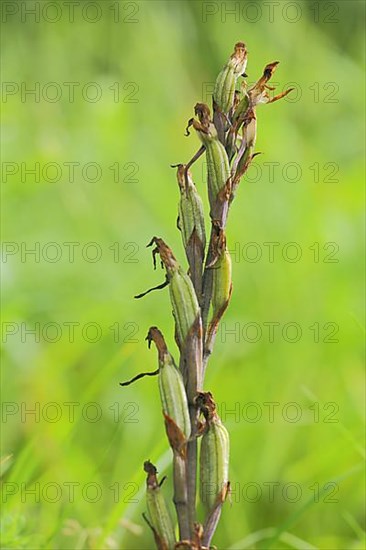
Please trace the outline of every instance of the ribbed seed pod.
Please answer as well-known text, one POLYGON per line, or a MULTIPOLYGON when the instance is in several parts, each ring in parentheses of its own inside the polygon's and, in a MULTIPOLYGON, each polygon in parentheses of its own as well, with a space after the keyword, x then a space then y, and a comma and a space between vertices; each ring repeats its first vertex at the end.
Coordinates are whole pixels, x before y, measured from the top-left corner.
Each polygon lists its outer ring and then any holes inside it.
POLYGON ((204 218, 202 201, 193 182, 191 172, 186 170, 186 166, 182 164, 178 165, 177 178, 180 190, 181 196, 179 204, 179 227, 182 233, 182 238, 186 251, 195 232, 202 245, 203 252, 204 251, 206 242, 204 218))
POLYGON ((228 113, 232 107, 234 102, 235 90, 236 83, 239 76, 245 73, 247 62, 247 52, 245 44, 239 41, 234 48, 234 52, 217 77, 214 88, 213 98, 220 111, 224 113, 228 113))
POLYGON ((180 266, 174 256, 172 251, 161 238, 154 237, 148 246, 157 245, 153 251, 154 263, 156 254, 159 254, 162 262, 166 270, 171 302, 176 325, 176 335, 179 346, 183 346, 192 328, 200 315, 200 310, 196 294, 191 279, 180 266))
POLYGON ((225 202, 221 194, 225 195, 225 190, 229 195, 231 184, 231 174, 229 160, 224 146, 219 139, 215 126, 211 120, 210 115, 210 111, 207 105, 202 103, 197 103, 195 107, 195 114, 199 117, 199 122, 194 119, 189 120, 189 125, 192 125, 196 131, 198 136, 205 148, 207 168, 208 192, 210 207, 210 214, 212 219, 221 219, 222 215, 220 206, 225 202))
POLYGON ((228 485, 229 481, 228 477, 229 463, 229 436, 216 411, 216 407, 211 394, 209 392, 198 394, 197 401, 206 419, 206 425, 204 435, 202 436, 200 452, 200 497, 208 515, 218 506, 223 503, 227 495, 228 485))
POLYGON ((256 141, 257 127, 257 122, 255 108, 250 108, 247 112, 242 131, 242 142, 233 166, 233 181, 230 201, 233 200, 237 187, 242 177, 246 171, 251 161, 255 155, 254 150, 256 141))
POLYGON ((219 192, 224 189, 225 185, 230 181, 230 171, 229 160, 225 148, 218 139, 204 140, 202 140, 206 147, 207 174, 209 199, 211 211, 214 209, 218 196, 219 192))
POLYGON ((202 274, 204 255, 206 244, 205 227, 202 201, 193 182, 191 172, 187 171, 185 165, 181 164, 177 166, 177 178, 181 196, 178 209, 179 209, 178 226, 181 231, 184 246, 190 269, 190 275, 197 295, 201 296, 202 288, 202 274))
POLYGON ((212 285, 211 300, 212 312, 206 336, 204 351, 204 361, 205 363, 212 351, 219 323, 229 304, 232 291, 232 264, 231 257, 226 245, 226 239, 224 231, 220 230, 218 234, 214 237, 213 244, 213 264, 206 267, 212 272, 212 285))
POLYGON ((179 267, 172 276, 170 282, 170 294, 174 317, 176 324, 178 342, 182 346, 199 315, 200 311, 197 299, 191 280, 187 274, 179 267))
POLYGON ((146 338, 150 344, 153 340, 158 350, 159 369, 158 382, 162 406, 165 417, 169 416, 174 422, 187 440, 191 430, 187 399, 182 376, 167 348, 163 335, 157 327, 151 327, 146 338))
POLYGON ((182 376, 176 365, 172 362, 172 358, 169 353, 166 357, 164 362, 161 366, 158 379, 160 395, 164 414, 172 419, 180 429, 186 438, 188 438, 190 434, 190 423, 187 399, 184 387, 182 376))
POLYGON ((147 520, 149 525, 153 531, 156 544, 159 550, 173 550, 176 542, 174 527, 168 508, 157 479, 157 468, 149 461, 144 462, 144 469, 147 474, 146 487, 146 502, 148 514, 147 520))
POLYGON ((230 297, 232 289, 232 263, 230 254, 226 246, 222 250, 218 259, 213 268, 213 280, 212 303, 212 318, 215 319, 219 314, 221 318, 220 312, 227 307, 230 297))
POLYGON ((233 124, 233 125, 237 125, 240 119, 244 119, 246 112, 249 107, 249 97, 247 93, 245 93, 243 97, 238 104, 233 114, 232 120, 233 124))
POLYGON ((229 131, 227 132, 226 143, 226 149, 228 156, 230 163, 234 156, 237 151, 236 143, 239 130, 242 124, 245 119, 247 111, 249 107, 249 98, 246 92, 244 96, 238 104, 233 114, 232 120, 232 124, 229 131))

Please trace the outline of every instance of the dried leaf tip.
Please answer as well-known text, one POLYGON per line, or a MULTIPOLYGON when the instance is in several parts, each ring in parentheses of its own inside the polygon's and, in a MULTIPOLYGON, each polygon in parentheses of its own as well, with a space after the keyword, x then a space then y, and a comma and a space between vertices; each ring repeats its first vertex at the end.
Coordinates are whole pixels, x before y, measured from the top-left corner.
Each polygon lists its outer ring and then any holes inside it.
POLYGON ((253 87, 248 91, 248 95, 250 99, 250 103, 253 108, 260 103, 272 103, 284 97, 295 88, 290 88, 283 92, 273 97, 270 97, 266 89, 272 90, 275 89, 266 85, 273 75, 279 63, 280 62, 276 61, 266 65, 264 69, 263 74, 253 87))
POLYGON ((152 250, 154 269, 156 268, 156 255, 159 254, 161 261, 167 272, 168 277, 172 275, 176 271, 179 269, 179 265, 172 251, 162 239, 154 236, 148 244, 147 247, 152 247, 155 243, 155 248, 152 250))
POLYGON ((176 165, 171 165, 172 168, 177 168, 177 179, 178 183, 181 193, 185 193, 188 185, 188 175, 191 176, 191 174, 189 170, 188 171, 185 164, 178 164, 176 165))
POLYGON ((186 129, 186 136, 190 135, 189 128, 192 126, 198 133, 207 134, 214 134, 215 137, 217 134, 215 127, 212 122, 211 117, 211 113, 209 108, 206 104, 202 103, 197 103, 194 108, 194 112, 196 117, 198 117, 198 122, 195 118, 191 118, 188 122, 186 129))
POLYGON ((215 416, 217 416, 216 405, 211 392, 198 392, 195 401, 198 408, 202 413, 207 421, 211 420, 215 416))
POLYGON ((147 340, 149 349, 151 348, 151 342, 153 341, 155 344, 158 351, 159 359, 160 361, 168 352, 168 350, 166 345, 165 340, 161 332, 157 327, 153 326, 149 330, 145 340, 147 340))
POLYGON ((243 71, 244 73, 245 67, 243 67, 244 62, 246 65, 247 55, 247 50, 246 46, 244 42, 237 42, 234 47, 234 51, 232 55, 231 56, 231 60, 233 64, 233 65, 240 73, 240 75, 243 71))
POLYGON ((154 489, 160 486, 157 480, 157 468, 149 461, 151 460, 148 460, 144 462, 144 470, 147 474, 147 476, 146 483, 149 488, 154 489))
POLYGON ((211 113, 209 107, 204 103, 197 103, 195 106, 194 110, 195 114, 199 119, 202 125, 207 126, 211 123, 211 113))

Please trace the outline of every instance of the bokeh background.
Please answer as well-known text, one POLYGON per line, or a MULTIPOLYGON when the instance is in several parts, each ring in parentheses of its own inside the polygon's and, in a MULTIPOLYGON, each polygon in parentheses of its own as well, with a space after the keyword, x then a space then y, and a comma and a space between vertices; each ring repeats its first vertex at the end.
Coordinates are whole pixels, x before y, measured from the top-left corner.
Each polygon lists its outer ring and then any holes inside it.
MULTIPOLYGON (((188 161, 198 147, 196 136, 184 137, 184 129, 197 101, 208 101, 212 83, 238 39, 249 46, 248 81, 256 81, 267 62, 281 61, 273 80, 280 92, 292 83, 296 91, 279 103, 258 108, 258 157, 241 186, 229 218, 228 239, 234 262, 234 294, 207 373, 205 387, 213 392, 231 437, 232 505, 226 503, 214 543, 222 549, 276 548, 364 549, 363 453, 363 292, 362 288, 363 196, 364 3, 360 1, 332 2, 146 2, 2 2, 2 105, 3 237, 2 548, 150 549, 154 543, 141 515, 145 509, 143 461, 150 458, 168 478, 164 492, 171 494, 170 454, 165 437, 155 379, 147 378, 123 390, 118 383, 142 371, 156 369, 156 353, 143 341, 150 325, 159 326, 176 354, 167 289, 134 302, 133 295, 163 281, 163 271, 153 271, 147 243, 154 234, 165 238, 184 265, 185 259, 176 224, 178 190, 171 164, 188 161)), ((204 166, 200 160, 192 171, 207 208, 204 166)))

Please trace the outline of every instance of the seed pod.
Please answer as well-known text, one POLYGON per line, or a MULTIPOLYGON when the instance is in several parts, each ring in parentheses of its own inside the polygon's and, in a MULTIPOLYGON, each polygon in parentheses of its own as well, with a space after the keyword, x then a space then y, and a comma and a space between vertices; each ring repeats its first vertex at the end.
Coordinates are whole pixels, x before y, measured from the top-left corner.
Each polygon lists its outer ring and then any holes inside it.
POLYGON ((208 514, 212 513, 216 507, 221 505, 224 501, 227 495, 229 480, 228 481, 229 459, 229 436, 227 431, 216 412, 216 407, 210 392, 204 393, 202 392, 198 394, 197 403, 205 417, 206 421, 206 425, 204 434, 202 438, 200 452, 200 498, 208 514))
POLYGON ((233 114, 232 120, 233 124, 233 125, 237 125, 239 120, 244 118, 248 108, 249 108, 249 97, 247 93, 248 92, 245 92, 243 97, 238 104, 233 114))
MULTIPOLYGON (((156 268, 156 254, 160 255, 161 261, 166 270, 166 283, 155 288, 161 288, 167 284, 169 284, 170 297, 176 326, 176 337, 179 348, 183 347, 192 328, 197 323, 200 318, 200 310, 196 294, 191 279, 182 269, 174 256, 172 251, 161 238, 153 237, 148 246, 156 245, 153 251, 154 268, 156 268)), ((136 298, 140 298, 149 292, 155 289, 151 289, 143 294, 139 294, 136 298)))
POLYGON ((231 174, 229 160, 225 148, 219 139, 216 129, 210 118, 210 110, 206 104, 197 103, 195 107, 195 114, 199 117, 199 122, 194 119, 189 120, 189 125, 193 126, 205 148, 207 168, 208 192, 210 207, 210 214, 212 219, 219 220, 223 226, 226 218, 225 201, 230 194, 231 184, 231 174))
POLYGON ((213 320, 219 316, 223 309, 226 310, 232 291, 232 266, 231 257, 226 245, 226 240, 222 231, 221 235, 220 254, 213 268, 213 281, 212 304, 213 311, 212 316, 213 320))
POLYGON ((145 519, 146 519, 154 534, 156 544, 159 550, 173 550, 176 542, 174 527, 171 517, 159 484, 157 478, 157 468, 149 461, 144 462, 144 469, 147 474, 147 478, 146 483, 147 487, 146 492, 146 500, 148 515, 145 519))
POLYGON ((169 439, 175 438, 174 446, 178 447, 188 439, 191 429, 187 399, 182 376, 167 348, 164 338, 162 334, 157 327, 151 327, 146 338, 150 345, 153 340, 158 350, 159 369, 158 382, 163 412, 165 417, 171 419, 183 434, 184 438, 179 437, 179 434, 173 432, 171 424, 168 434, 169 439))
POLYGON ((244 95, 243 97, 236 107, 232 119, 232 124, 227 134, 226 141, 226 149, 228 156, 230 162, 231 162, 237 150, 236 144, 239 130, 245 119, 249 106, 249 97, 246 91, 244 91, 244 95))
POLYGON ((229 304, 232 291, 232 266, 231 257, 226 245, 226 238, 223 230, 219 230, 218 234, 215 235, 213 243, 213 259, 211 265, 206 266, 212 271, 212 292, 211 296, 212 314, 206 337, 204 354, 206 360, 212 351, 214 342, 218 327, 220 321, 229 304))
POLYGON ((179 205, 179 228, 181 229, 183 242, 186 250, 188 246, 195 231, 202 245, 202 249, 204 250, 206 241, 203 208, 202 201, 193 182, 191 172, 186 170, 186 166, 182 164, 178 165, 177 176, 181 197, 179 205))
POLYGON ((242 135, 242 142, 236 158, 233 164, 233 181, 231 195, 231 201, 233 200, 236 189, 242 177, 246 171, 250 163, 254 156, 254 151, 256 140, 257 126, 257 122, 255 108, 249 108, 247 111, 243 126, 242 135))
POLYGON ((207 175, 209 200, 211 209, 211 213, 215 211, 215 207, 218 199, 219 194, 230 182, 230 176, 231 176, 228 157, 225 149, 219 140, 211 140, 206 147, 207 175))
POLYGON ((190 275, 197 295, 201 295, 202 277, 202 269, 206 242, 204 218, 202 201, 193 182, 191 172, 187 171, 185 165, 180 164, 177 168, 177 178, 181 195, 179 206, 178 228, 181 230, 182 238, 190 268, 190 275))
POLYGON ((215 83, 213 98, 216 105, 222 113, 228 113, 232 107, 234 102, 236 81, 240 75, 245 73, 247 61, 247 52, 245 44, 239 41, 235 46, 234 51, 218 76, 215 83))

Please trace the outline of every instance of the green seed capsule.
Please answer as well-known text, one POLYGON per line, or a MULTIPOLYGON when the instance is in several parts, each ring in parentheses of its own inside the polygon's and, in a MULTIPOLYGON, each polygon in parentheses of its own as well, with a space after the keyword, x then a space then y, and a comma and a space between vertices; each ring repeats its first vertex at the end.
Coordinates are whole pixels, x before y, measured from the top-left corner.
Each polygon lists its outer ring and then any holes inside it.
POLYGON ((221 218, 217 211, 217 207, 220 202, 219 194, 223 193, 225 188, 230 188, 231 182, 231 174, 228 156, 224 146, 219 139, 216 128, 210 118, 210 111, 207 105, 198 103, 195 107, 195 114, 199 117, 199 122, 192 118, 190 122, 196 131, 198 136, 205 148, 206 153, 208 192, 211 212, 210 213, 213 219, 221 218))
POLYGON ((185 441, 189 437, 191 429, 187 399, 182 376, 167 348, 163 335, 157 327, 151 327, 146 338, 150 344, 153 340, 158 350, 159 362, 159 369, 158 382, 163 412, 165 416, 172 420, 182 433, 185 441))
POLYGON ((206 336, 204 351, 205 361, 212 352, 219 323, 229 304, 232 291, 232 263, 230 254, 226 246, 226 237, 222 229, 217 236, 217 240, 213 241, 213 264, 207 268, 212 271, 212 291, 211 298, 212 312, 206 336))
POLYGON ((218 139, 216 139, 205 143, 206 147, 207 174, 209 199, 211 210, 214 210, 215 205, 218 198, 218 194, 222 191, 230 180, 231 175, 228 156, 224 147, 218 139))
POLYGON ((148 514, 147 521, 154 533, 155 541, 159 550, 173 550, 176 542, 174 527, 168 508, 157 479, 157 471, 155 466, 151 462, 147 461, 144 464, 144 469, 147 474, 146 487, 146 502, 148 514))
POLYGON ((232 287, 232 263, 230 254, 225 245, 213 269, 213 280, 212 303, 213 312, 212 314, 213 320, 217 317, 223 309, 226 309, 231 295, 232 287))
POLYGON ((236 159, 233 165, 233 172, 234 172, 231 196, 231 200, 233 200, 239 181, 246 171, 251 161, 255 155, 254 151, 256 140, 257 124, 255 108, 250 108, 247 112, 245 121, 244 121, 242 133, 242 142, 236 159))
POLYGON ((219 418, 211 421, 207 433, 202 437, 200 461, 201 483, 201 499, 208 512, 216 505, 218 500, 226 489, 228 481, 229 455, 229 434, 219 418))
POLYGON ((245 113, 246 113, 249 107, 249 97, 246 92, 243 97, 239 103, 238 104, 234 112, 233 117, 233 125, 238 123, 238 122, 241 118, 245 117, 245 113))
POLYGON ((170 354, 165 357, 164 364, 161 365, 158 380, 162 406, 164 414, 172 419, 184 435, 187 440, 191 432, 190 423, 187 399, 184 387, 182 376, 180 372, 172 360, 170 354))
POLYGON ((205 507, 208 515, 217 506, 225 501, 229 481, 228 477, 229 467, 229 436, 227 431, 216 412, 216 408, 211 393, 199 393, 197 400, 206 419, 206 427, 205 432, 202 438, 200 452, 200 498, 205 507))
POLYGON ((237 150, 237 146, 236 142, 237 140, 238 132, 246 117, 249 106, 249 97, 245 91, 244 96, 238 104, 233 114, 232 120, 232 124, 227 134, 226 141, 226 148, 230 162, 233 158, 237 150))
POLYGON ((190 276, 194 286, 197 295, 201 296, 202 288, 202 275, 204 256, 206 244, 205 227, 202 201, 193 182, 191 173, 186 170, 186 165, 178 165, 177 178, 181 195, 179 206, 178 226, 181 231, 184 246, 190 269, 190 276))
POLYGON ((222 113, 228 113, 234 104, 235 90, 237 80, 240 75, 245 73, 247 61, 247 51, 244 43, 239 42, 235 46, 234 52, 230 57, 228 61, 216 79, 213 96, 214 101, 222 113))
POLYGON ((200 315, 200 310, 196 294, 191 279, 180 266, 169 247, 165 243, 162 239, 154 237, 150 244, 155 243, 156 247, 153 251, 153 255, 159 254, 162 262, 166 270, 171 302, 176 326, 176 336, 180 347, 184 346, 187 338, 192 328, 200 315))
POLYGON ((204 251, 206 242, 203 209, 202 201, 193 182, 190 171, 186 171, 184 165, 178 165, 177 177, 181 195, 179 206, 179 228, 181 229, 183 242, 186 250, 189 246, 195 232, 201 244, 202 248, 202 256, 204 251))
POLYGON ((176 332, 178 343, 183 346, 200 313, 200 311, 197 299, 191 280, 187 274, 180 268, 175 272, 171 278, 169 287, 170 295, 176 327, 176 332))

